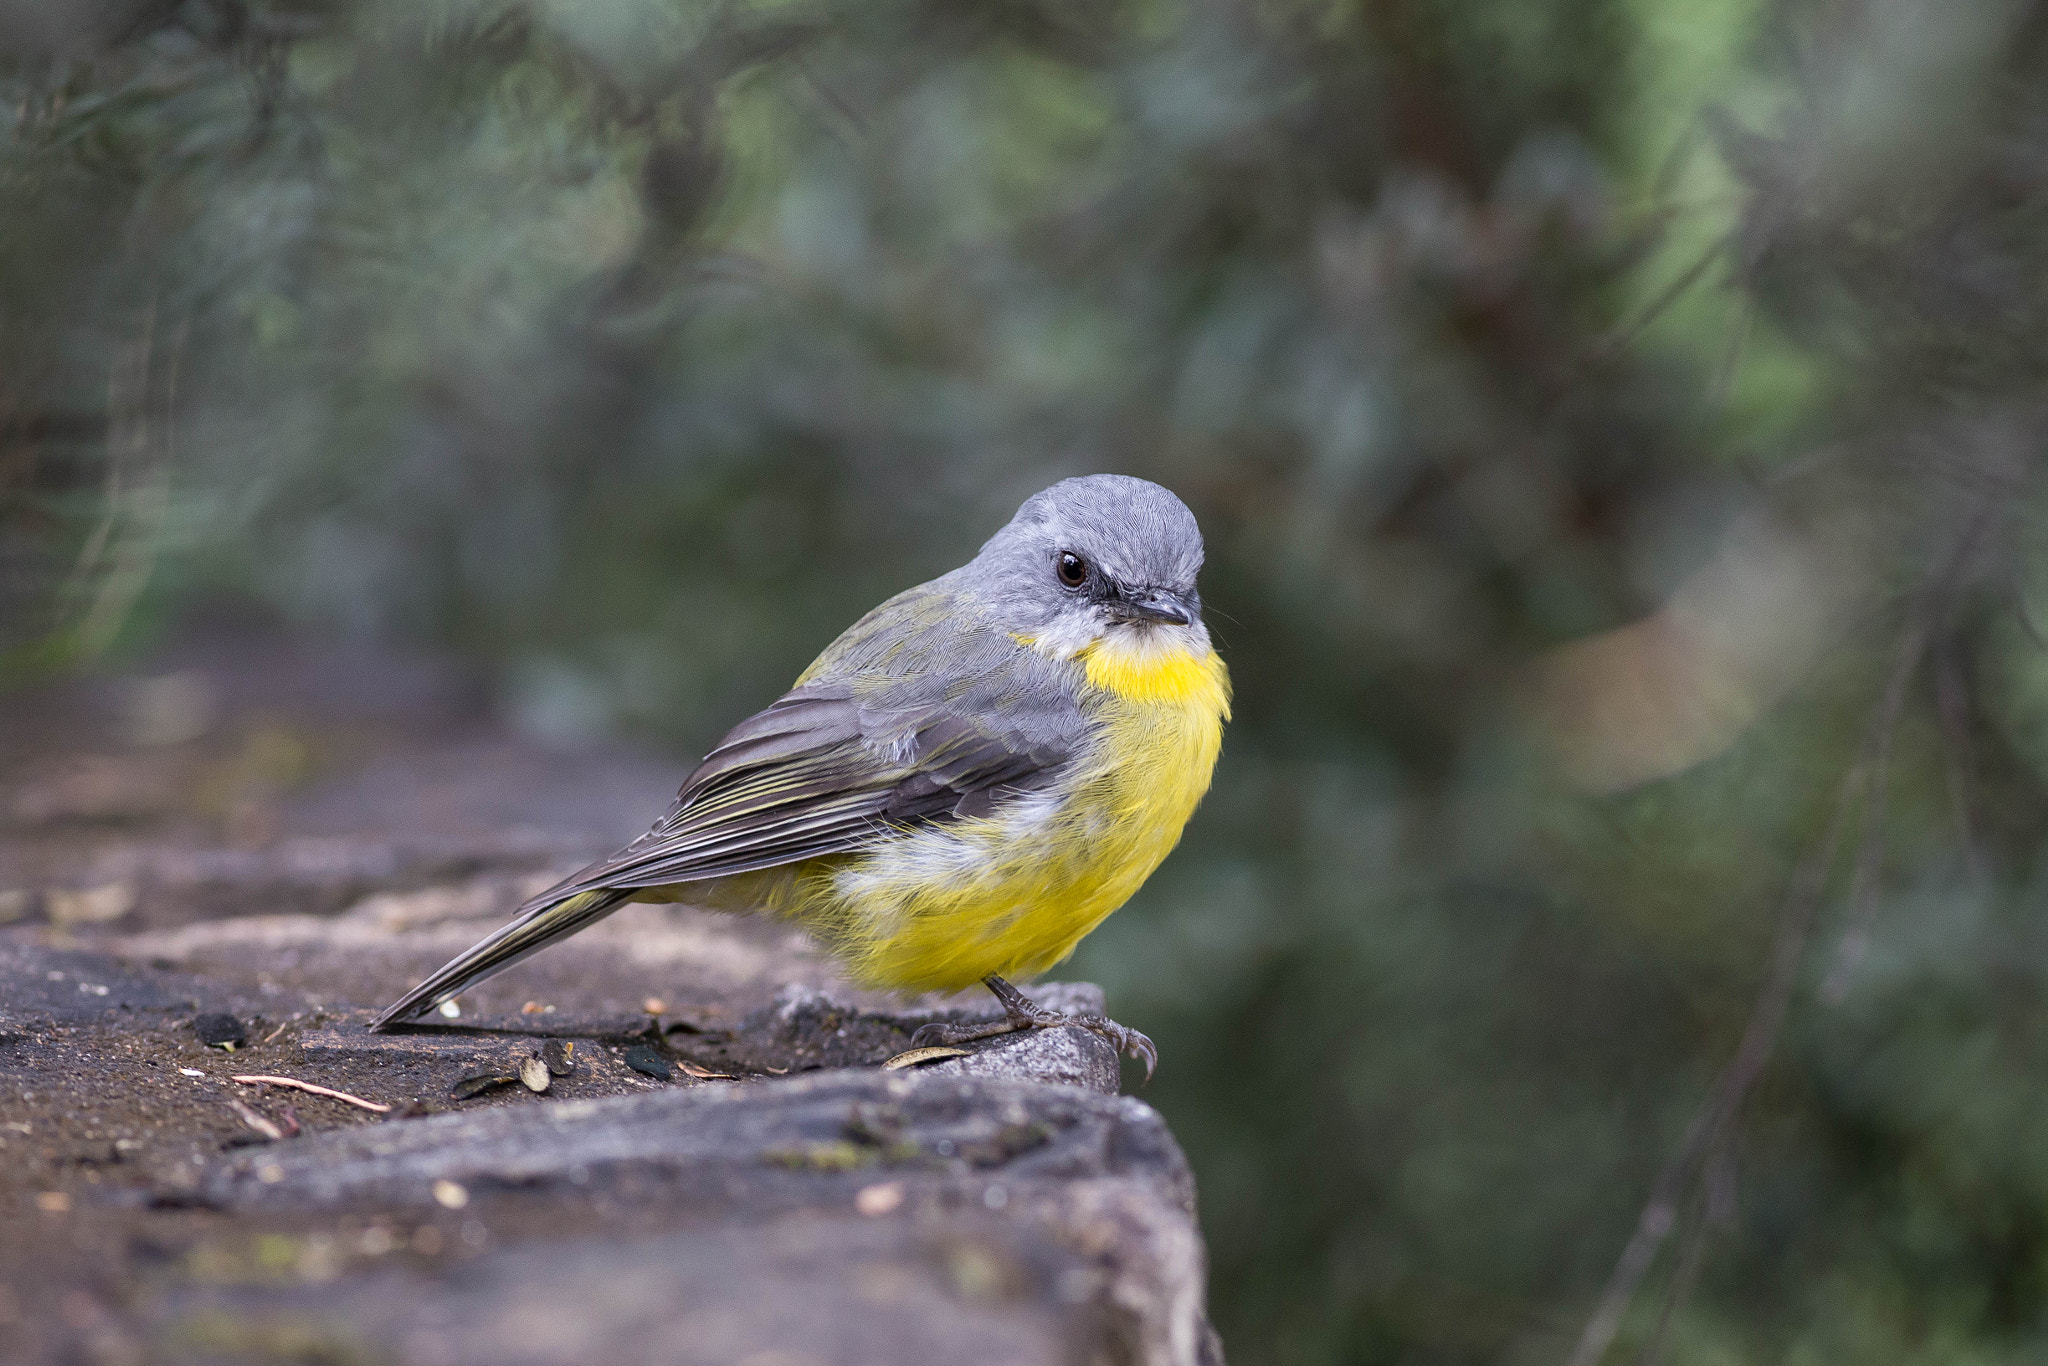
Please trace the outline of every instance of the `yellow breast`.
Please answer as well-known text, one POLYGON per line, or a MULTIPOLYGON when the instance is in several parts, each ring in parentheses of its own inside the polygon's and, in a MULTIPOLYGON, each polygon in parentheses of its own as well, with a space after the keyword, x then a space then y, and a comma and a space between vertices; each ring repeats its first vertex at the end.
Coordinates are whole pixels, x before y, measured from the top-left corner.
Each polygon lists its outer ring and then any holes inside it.
POLYGON ((1227 673, 1219 656, 1212 649, 1202 658, 1188 650, 1104 641, 1085 648, 1080 655, 1089 684, 1132 704, 1190 708, 1214 723, 1220 744, 1220 724, 1229 717, 1229 687, 1227 673))
POLYGON ((1137 853, 1164 839, 1131 887, 1132 891, 1177 842, 1182 827, 1207 790, 1220 748, 1222 726, 1229 716, 1228 674, 1214 650, 1199 658, 1189 652, 1118 648, 1105 642, 1081 654, 1088 682, 1104 694, 1093 710, 1104 731, 1098 759, 1099 775, 1082 780, 1083 791, 1099 785, 1102 803, 1115 827, 1106 833, 1115 842, 1138 841, 1137 853))
POLYGON ((1028 978, 1063 960, 1083 936, 1130 897, 1179 841, 1183 827, 1209 786, 1230 704, 1227 671, 1215 652, 1097 645, 1078 655, 1089 689, 1082 703, 1098 727, 1098 740, 1059 789, 1018 799, 995 816, 921 830, 815 877, 798 916, 826 931, 856 977, 870 984, 904 990, 958 990, 991 973, 1028 978))

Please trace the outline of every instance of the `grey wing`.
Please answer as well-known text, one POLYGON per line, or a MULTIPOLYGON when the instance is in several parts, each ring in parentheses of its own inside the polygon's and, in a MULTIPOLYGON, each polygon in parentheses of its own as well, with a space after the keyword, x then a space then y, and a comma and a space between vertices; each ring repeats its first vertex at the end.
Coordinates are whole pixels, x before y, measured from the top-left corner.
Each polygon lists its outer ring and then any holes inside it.
POLYGON ((571 878, 554 894, 605 887, 640 888, 707 879, 852 851, 904 828, 989 813, 1009 797, 1048 786, 1085 743, 1090 730, 1074 702, 1073 665, 1046 659, 988 623, 940 581, 902 592, 870 613, 833 643, 790 692, 728 733, 685 782, 668 814, 635 843, 571 878))
POLYGON ((525 903, 511 921, 434 972, 377 1017, 375 1029, 412 1017, 610 914, 641 888, 708 879, 861 848, 893 831, 993 810, 1006 794, 1032 790, 1058 772, 1066 753, 1057 743, 1031 743, 1009 726, 976 724, 941 705, 879 715, 858 705, 845 686, 815 685, 799 688, 734 730, 686 781, 670 814, 636 842, 525 903))
POLYGON ((710 879, 858 849, 882 837, 915 826, 988 813, 1006 798, 1043 787, 1060 771, 1072 748, 1067 736, 1041 733, 1036 739, 1000 717, 970 716, 943 699, 917 706, 862 703, 847 683, 816 683, 797 688, 729 733, 685 782, 670 812, 643 837, 553 889, 552 897, 603 887, 639 888, 710 879))

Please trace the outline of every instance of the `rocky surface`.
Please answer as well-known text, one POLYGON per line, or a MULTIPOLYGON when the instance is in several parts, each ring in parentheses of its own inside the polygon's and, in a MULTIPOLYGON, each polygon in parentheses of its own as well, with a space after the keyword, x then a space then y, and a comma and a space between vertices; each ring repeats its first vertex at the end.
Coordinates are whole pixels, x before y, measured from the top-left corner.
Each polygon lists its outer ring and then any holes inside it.
MULTIPOLYGON (((680 778, 679 767, 532 749, 474 720, 455 679, 358 655, 321 658, 232 640, 201 645, 150 675, 9 698, 0 730, 0 1360, 28 1362, 815 1363, 1207 1363, 1221 1358, 1203 1315, 1203 1262, 1187 1165, 1156 1112, 1119 1092, 1120 1065, 1096 1036, 1075 1029, 993 1039, 961 1056, 885 1071, 922 1022, 991 1013, 985 999, 902 1001, 852 990, 787 927, 674 907, 635 906, 464 996, 460 1015, 385 1036, 364 1028, 378 1005, 493 926, 526 893, 641 830, 680 778), (243 1077, 277 1077, 346 1093, 337 1097, 243 1077)), ((1060 1008, 1101 1008, 1093 987, 1039 985, 1033 994, 1060 1008)))

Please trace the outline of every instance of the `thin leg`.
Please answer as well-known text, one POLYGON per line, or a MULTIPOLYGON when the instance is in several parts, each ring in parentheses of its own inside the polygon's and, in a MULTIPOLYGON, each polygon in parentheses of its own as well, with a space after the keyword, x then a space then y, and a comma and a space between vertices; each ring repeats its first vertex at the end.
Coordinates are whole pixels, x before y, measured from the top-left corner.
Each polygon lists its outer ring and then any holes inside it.
POLYGON ((994 1022, 961 1024, 934 1022, 921 1027, 911 1039, 914 1046, 957 1044, 1030 1029, 1066 1026, 1082 1027, 1106 1039, 1120 1054, 1125 1053, 1145 1064, 1147 1083, 1151 1079, 1159 1058, 1156 1047, 1147 1036, 1099 1014, 1068 1014, 1046 1009, 1031 1001, 1005 979, 993 973, 982 980, 1004 1008, 1004 1018, 994 1022))

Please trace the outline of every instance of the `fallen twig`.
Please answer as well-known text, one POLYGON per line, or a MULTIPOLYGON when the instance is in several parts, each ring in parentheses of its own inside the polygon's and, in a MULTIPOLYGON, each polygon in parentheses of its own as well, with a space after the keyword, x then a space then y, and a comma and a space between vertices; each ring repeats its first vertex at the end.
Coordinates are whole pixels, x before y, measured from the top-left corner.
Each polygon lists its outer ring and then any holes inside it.
POLYGON ((280 1126, 241 1102, 230 1097, 228 1103, 230 1107, 247 1127, 271 1141, 278 1141, 285 1137, 284 1131, 280 1126))
POLYGON ((283 1086, 339 1100, 376 1113, 389 1113, 391 1106, 366 1100, 345 1092, 290 1078, 271 1075, 235 1075, 231 1079, 238 1083, 255 1085, 266 1084, 283 1086))

